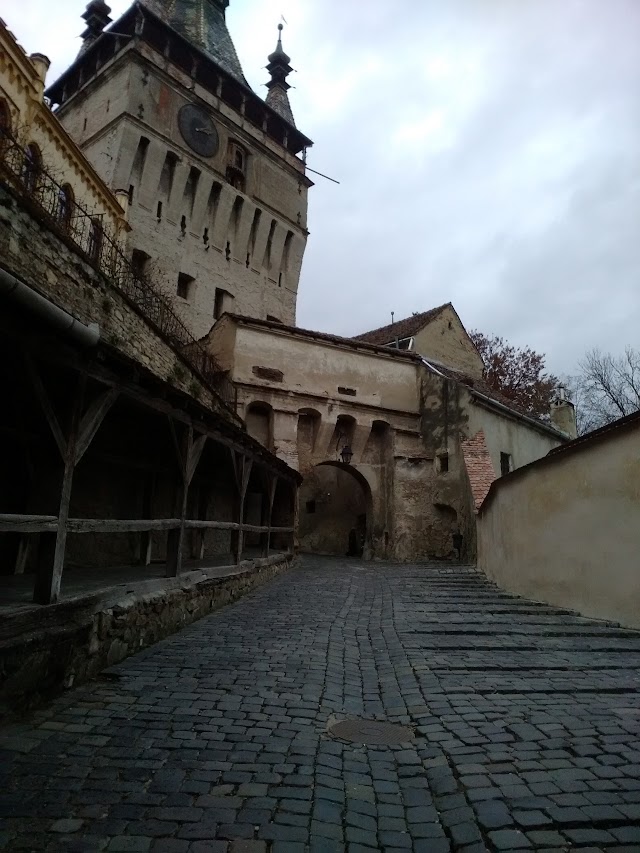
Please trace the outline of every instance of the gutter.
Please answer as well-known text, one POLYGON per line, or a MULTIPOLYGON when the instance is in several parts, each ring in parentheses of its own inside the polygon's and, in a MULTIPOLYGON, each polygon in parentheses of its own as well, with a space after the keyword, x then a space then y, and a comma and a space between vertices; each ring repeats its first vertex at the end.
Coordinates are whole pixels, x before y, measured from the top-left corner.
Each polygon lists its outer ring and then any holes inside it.
POLYGON ((472 388, 468 388, 469 393, 473 396, 484 402, 488 406, 496 408, 507 413, 516 419, 521 420, 540 431, 546 432, 551 434, 566 441, 570 441, 570 436, 563 432, 545 424, 540 421, 518 412, 499 402, 483 394, 472 388))
POLYGON ((82 323, 67 312, 60 308, 0 266, 0 295, 8 297, 50 325, 54 330, 64 334, 81 346, 88 347, 95 347, 100 339, 100 327, 94 323, 87 325, 82 323))
POLYGON ((478 391, 472 387, 466 385, 440 371, 432 362, 423 357, 420 360, 435 373, 440 376, 451 381, 455 381, 462 385, 468 392, 471 395, 482 401, 490 407, 494 407, 508 414, 514 418, 520 420, 541 431, 549 433, 559 438, 563 438, 567 441, 571 440, 570 436, 561 431, 549 426, 538 420, 523 414, 478 391))

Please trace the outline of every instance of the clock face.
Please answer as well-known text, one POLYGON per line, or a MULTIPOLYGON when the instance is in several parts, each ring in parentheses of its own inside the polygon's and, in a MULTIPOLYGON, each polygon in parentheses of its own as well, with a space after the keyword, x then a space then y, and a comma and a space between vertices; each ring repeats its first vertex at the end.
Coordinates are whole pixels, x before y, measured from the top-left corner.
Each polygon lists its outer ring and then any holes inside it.
POLYGON ((209 113, 201 107, 194 104, 187 104, 182 107, 178 114, 178 122, 180 131, 184 139, 191 149, 203 157, 212 157, 217 153, 219 145, 218 134, 214 123, 209 113))

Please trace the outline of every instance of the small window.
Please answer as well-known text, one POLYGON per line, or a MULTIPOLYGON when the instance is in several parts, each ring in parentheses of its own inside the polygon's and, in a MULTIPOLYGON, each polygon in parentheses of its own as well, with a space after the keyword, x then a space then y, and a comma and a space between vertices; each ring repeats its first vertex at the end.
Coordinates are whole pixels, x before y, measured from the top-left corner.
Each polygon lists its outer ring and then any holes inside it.
POLYGON ((315 514, 316 510, 316 502, 315 500, 311 500, 306 502, 306 510, 307 514, 315 514))
POLYGON ((89 238, 88 253, 92 261, 96 262, 99 260, 102 248, 103 240, 103 228, 101 219, 97 217, 91 218, 89 238))
POLYGON ((148 270, 148 264, 150 257, 147 253, 139 249, 134 248, 132 252, 132 257, 131 262, 134 273, 138 278, 143 278, 148 270))
POLYGON ((357 390, 352 388, 341 386, 337 388, 339 394, 350 396, 357 396, 357 390))
POLYGON ((439 473, 447 473, 449 470, 449 453, 444 453, 437 456, 437 469, 439 473))
POLYGON ((503 476, 509 473, 512 469, 512 461, 511 454, 503 452, 502 451, 500 455, 500 459, 501 475, 503 476))
POLYGON ((180 273, 178 277, 177 294, 181 299, 189 300, 191 296, 192 287, 194 280, 194 278, 184 273, 180 273))
POLYGON ((22 172, 22 180, 26 190, 30 193, 34 193, 37 191, 42 167, 42 158, 38 146, 31 142, 26 148, 24 154, 24 160, 22 172))
POLYGON ((58 194, 55 219, 57 223, 63 230, 67 231, 70 229, 73 212, 74 198, 72 189, 67 183, 59 189, 58 194))
POLYGON ((234 298, 234 295, 225 290, 220 288, 215 288, 214 308, 213 315, 215 320, 217 320, 232 307, 231 302, 234 298))

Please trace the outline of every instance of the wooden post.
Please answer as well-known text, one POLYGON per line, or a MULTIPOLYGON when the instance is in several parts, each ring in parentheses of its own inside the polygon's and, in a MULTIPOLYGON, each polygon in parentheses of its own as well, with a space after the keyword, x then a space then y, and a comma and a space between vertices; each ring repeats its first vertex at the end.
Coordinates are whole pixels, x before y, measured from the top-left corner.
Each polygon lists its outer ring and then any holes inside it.
POLYGON ((55 541, 52 534, 44 536, 39 548, 37 569, 34 587, 34 602, 42 604, 55 603, 59 598, 66 546, 67 528, 73 476, 76 466, 86 452, 103 420, 119 394, 119 388, 110 387, 91 403, 83 415, 83 410, 87 374, 83 371, 79 376, 72 408, 71 420, 68 437, 62 430, 53 405, 47 393, 35 363, 30 354, 25 354, 25 361, 31 383, 60 452, 64 466, 58 516, 58 524, 55 541))
POLYGON ((232 550, 236 565, 240 564, 242 557, 244 534, 243 535, 244 507, 245 499, 252 466, 252 460, 245 455, 231 450, 232 458, 238 493, 238 520, 239 528, 236 534, 232 538, 232 550))
MULTIPOLYGON (((154 472, 150 472, 145 474, 143 486, 142 503, 142 518, 152 518, 153 500, 156 484, 156 476, 154 472)), ((149 566, 151 562, 152 550, 152 531, 144 531, 139 536, 139 544, 138 561, 140 565, 149 566)))
POLYGON ((72 483, 76 462, 76 452, 79 434, 80 420, 84 394, 85 376, 81 375, 76 392, 68 437, 64 439, 65 451, 63 458, 64 467, 58 516, 58 528, 55 537, 55 545, 50 537, 43 537, 42 547, 34 585, 34 603, 49 604, 57 602, 59 598, 66 546, 67 530, 72 483))
POLYGON ((272 521, 273 507, 278 478, 277 475, 267 474, 267 493, 263 496, 262 511, 263 509, 261 524, 268 527, 270 529, 261 535, 262 543, 261 552, 261 556, 265 557, 269 557, 272 521))
MULTIPOLYGON (((211 485, 202 483, 199 488, 197 495, 197 519, 206 520, 207 512, 212 494, 211 485)), ((193 530, 192 549, 192 557, 198 560, 204 559, 205 547, 206 528, 193 530)))
POLYGON ((193 440, 193 428, 190 424, 186 430, 182 446, 177 437, 173 420, 169 421, 179 463, 181 478, 181 483, 177 492, 177 499, 180 527, 168 532, 166 577, 176 577, 182 569, 182 557, 189 486, 193 477, 207 439, 204 434, 193 440))

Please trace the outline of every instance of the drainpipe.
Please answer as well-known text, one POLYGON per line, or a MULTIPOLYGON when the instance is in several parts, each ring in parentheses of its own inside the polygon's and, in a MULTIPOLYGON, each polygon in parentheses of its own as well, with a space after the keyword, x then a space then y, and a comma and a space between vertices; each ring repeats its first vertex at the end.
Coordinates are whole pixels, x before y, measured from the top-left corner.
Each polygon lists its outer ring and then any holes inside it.
POLYGON ((94 323, 87 325, 82 323, 67 312, 60 308, 38 293, 22 281, 0 267, 0 295, 7 296, 46 322, 57 331, 65 334, 81 346, 90 347, 96 346, 100 338, 100 327, 94 323))

